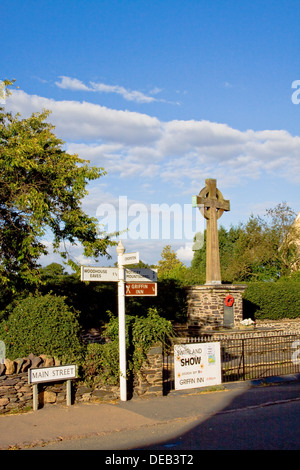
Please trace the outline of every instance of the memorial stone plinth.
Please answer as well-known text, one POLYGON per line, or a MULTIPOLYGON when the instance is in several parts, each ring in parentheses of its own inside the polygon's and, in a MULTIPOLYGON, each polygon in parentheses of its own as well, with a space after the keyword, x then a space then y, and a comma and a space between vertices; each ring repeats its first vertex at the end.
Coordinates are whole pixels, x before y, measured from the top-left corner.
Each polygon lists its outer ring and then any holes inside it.
POLYGON ((238 325, 243 319, 243 293, 246 288, 246 285, 226 285, 221 284, 217 285, 197 285, 187 288, 187 295, 188 319, 188 331, 191 336, 196 335, 200 332, 208 332, 225 328, 230 329, 238 325), (226 305, 225 303, 228 296, 232 296, 234 300, 232 305, 226 305))

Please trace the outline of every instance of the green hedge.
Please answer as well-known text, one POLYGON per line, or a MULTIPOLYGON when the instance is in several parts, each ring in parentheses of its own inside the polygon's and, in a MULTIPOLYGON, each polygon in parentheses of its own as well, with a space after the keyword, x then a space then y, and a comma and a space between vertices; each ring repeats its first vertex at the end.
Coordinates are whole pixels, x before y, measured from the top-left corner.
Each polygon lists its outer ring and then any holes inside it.
POLYGON ((31 353, 38 355, 42 354, 51 355, 66 362, 80 361, 83 354, 83 347, 80 340, 81 327, 78 321, 78 313, 72 308, 67 305, 64 297, 48 294, 46 295, 30 296, 19 302, 9 315, 8 319, 1 322, 0 327, 0 339, 4 341, 6 348, 6 354, 8 358, 15 359, 18 357, 25 357, 31 353))
POLYGON ((287 281, 283 282, 255 282, 247 284, 247 288, 244 293, 244 318, 267 319, 277 320, 278 319, 288 318, 292 319, 296 318, 300 318, 300 282, 290 281, 292 282, 287 281))

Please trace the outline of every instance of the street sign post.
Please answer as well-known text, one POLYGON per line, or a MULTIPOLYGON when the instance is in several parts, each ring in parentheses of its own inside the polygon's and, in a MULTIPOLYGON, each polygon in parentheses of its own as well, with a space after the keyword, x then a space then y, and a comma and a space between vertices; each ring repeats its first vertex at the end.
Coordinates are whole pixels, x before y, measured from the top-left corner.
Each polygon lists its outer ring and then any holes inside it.
POLYGON ((155 269, 139 268, 134 268, 132 269, 126 269, 125 272, 125 278, 126 282, 157 282, 157 270, 155 269))
POLYGON ((126 266, 139 263, 139 252, 125 253, 125 249, 121 240, 117 246, 118 264, 118 268, 111 267, 81 266, 81 281, 118 282, 118 307, 119 329, 119 357, 120 379, 120 397, 121 401, 127 401, 127 383, 126 360, 125 314, 125 296, 157 296, 157 270, 151 269, 139 268, 129 269, 124 267, 126 266))
POLYGON ((118 268, 110 267, 106 268, 102 267, 81 266, 81 280, 84 281, 92 281, 113 282, 117 282, 118 280, 118 268))
POLYGON ((126 265, 135 264, 139 263, 139 252, 135 252, 131 253, 124 253, 122 256, 122 265, 126 265))
POLYGON ((127 401, 127 383, 126 360, 126 345, 125 322, 125 305, 124 286, 125 282, 124 280, 125 270, 123 266, 123 257, 125 250, 121 240, 117 246, 118 264, 118 275, 119 279, 118 284, 118 307, 119 329, 119 357, 120 379, 120 397, 121 401, 127 401))
POLYGON ((157 294, 157 285, 158 284, 149 282, 143 283, 140 282, 136 283, 131 283, 133 282, 127 283, 126 281, 125 286, 125 296, 156 296, 157 294))

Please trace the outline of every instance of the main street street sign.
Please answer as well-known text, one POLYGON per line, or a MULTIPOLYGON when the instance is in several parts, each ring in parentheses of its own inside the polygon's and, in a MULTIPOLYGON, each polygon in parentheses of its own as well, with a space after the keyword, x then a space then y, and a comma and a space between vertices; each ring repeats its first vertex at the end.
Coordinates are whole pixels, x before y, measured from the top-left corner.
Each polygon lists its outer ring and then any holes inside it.
POLYGON ((125 296, 156 296, 157 294, 157 285, 158 284, 149 282, 143 283, 137 282, 139 283, 130 283, 126 282, 125 285, 125 296))
POLYGON ((45 382, 59 381, 63 381, 73 379, 77 377, 77 364, 70 364, 72 365, 55 366, 51 367, 33 368, 28 369, 28 383, 31 384, 45 382))
POLYGON ((157 270, 145 268, 136 268, 128 269, 128 267, 125 271, 125 280, 128 282, 157 282, 157 270))
POLYGON ((102 281, 107 282, 118 281, 118 268, 110 267, 104 268, 106 267, 97 267, 85 266, 81 266, 81 281, 102 281))

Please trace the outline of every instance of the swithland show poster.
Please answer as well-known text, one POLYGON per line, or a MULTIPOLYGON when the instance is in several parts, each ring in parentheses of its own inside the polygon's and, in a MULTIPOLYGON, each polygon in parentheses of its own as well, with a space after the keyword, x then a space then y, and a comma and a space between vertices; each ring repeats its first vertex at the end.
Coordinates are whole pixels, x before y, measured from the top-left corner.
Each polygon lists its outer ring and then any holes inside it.
POLYGON ((211 386, 221 384, 221 367, 220 342, 211 342, 209 343, 198 343, 174 345, 174 365, 175 389, 185 389, 211 386))

